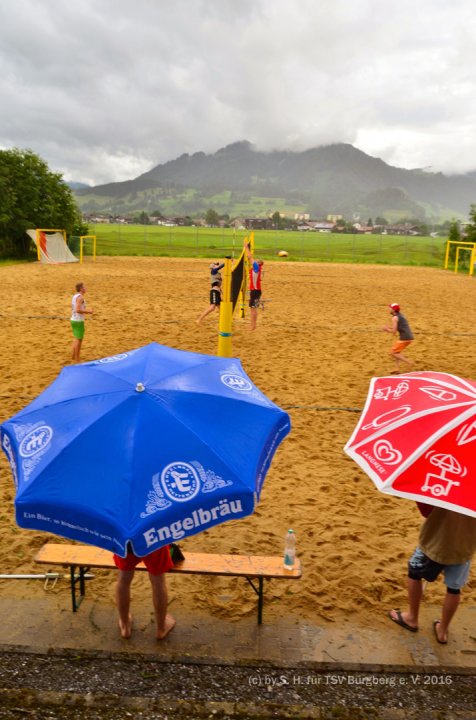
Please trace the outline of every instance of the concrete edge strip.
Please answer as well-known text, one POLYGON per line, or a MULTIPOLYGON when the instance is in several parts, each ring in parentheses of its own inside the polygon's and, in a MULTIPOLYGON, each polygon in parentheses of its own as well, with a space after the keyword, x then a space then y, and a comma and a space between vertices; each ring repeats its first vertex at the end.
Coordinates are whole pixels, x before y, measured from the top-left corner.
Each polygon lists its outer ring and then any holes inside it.
POLYGON ((169 650, 167 655, 152 653, 143 653, 132 651, 115 651, 93 650, 77 648, 59 648, 0 644, 0 655, 10 653, 52 657, 79 659, 106 659, 120 661, 133 661, 163 663, 173 665, 217 665, 241 668, 261 668, 307 670, 316 672, 369 673, 383 673, 404 674, 408 673, 425 674, 443 674, 469 676, 474 676, 476 668, 467 666, 451 665, 414 664, 410 665, 329 662, 317 661, 289 661, 246 658, 238 659, 172 654, 169 650))

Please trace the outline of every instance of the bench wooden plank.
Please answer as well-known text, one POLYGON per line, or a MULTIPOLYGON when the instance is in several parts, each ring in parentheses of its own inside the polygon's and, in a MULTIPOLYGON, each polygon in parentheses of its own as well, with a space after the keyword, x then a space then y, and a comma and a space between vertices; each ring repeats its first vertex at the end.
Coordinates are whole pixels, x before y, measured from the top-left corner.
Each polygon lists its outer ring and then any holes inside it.
POLYGON ((302 574, 299 560, 291 571, 284 568, 282 558, 274 556, 261 556, 222 554, 192 553, 187 552, 184 561, 174 566, 171 572, 237 576, 275 578, 299 579, 302 574))
MULTIPOLYGON (((193 574, 228 575, 233 576, 299 579, 302 574, 299 560, 291 571, 284 568, 282 558, 274 556, 258 556, 225 554, 191 553, 187 552, 185 560, 175 566, 170 572, 174 573, 193 574)), ((47 543, 40 549, 35 557, 35 562, 44 564, 71 565, 116 569, 110 551, 88 546, 47 543)), ((144 563, 138 563, 137 570, 146 570, 144 563)))
MULTIPOLYGON (((258 624, 262 623, 262 613, 264 597, 263 590, 264 579, 284 579, 288 580, 299 579, 302 574, 300 561, 296 560, 295 567, 291 570, 284 569, 282 557, 223 554, 195 553, 187 553, 185 559, 173 567, 169 572, 176 574, 201 574, 234 577, 232 576, 245 577, 258 596, 258 624), (257 580, 258 586, 254 585, 257 580)), ((85 574, 91 568, 116 569, 111 552, 91 546, 48 542, 38 552, 34 558, 35 562, 44 564, 69 566, 73 612, 76 612, 85 593, 85 574), (76 599, 76 586, 78 582, 80 587, 80 600, 76 599), (75 575, 75 568, 79 569, 79 575, 75 575)), ((135 567, 139 570, 147 570, 142 562, 135 567)))

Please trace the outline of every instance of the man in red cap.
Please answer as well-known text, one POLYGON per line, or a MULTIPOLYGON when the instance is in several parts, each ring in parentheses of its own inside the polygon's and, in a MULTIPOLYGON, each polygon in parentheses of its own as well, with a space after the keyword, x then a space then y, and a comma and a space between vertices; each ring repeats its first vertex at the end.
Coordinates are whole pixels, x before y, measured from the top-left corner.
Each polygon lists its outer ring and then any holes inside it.
POLYGON ((390 312, 392 317, 391 326, 385 326, 383 330, 394 335, 398 335, 398 340, 395 341, 391 349, 390 355, 396 363, 396 370, 392 371, 392 374, 399 374, 402 361, 411 368, 414 363, 402 354, 403 350, 410 345, 414 338, 408 322, 404 315, 400 313, 400 305, 396 303, 389 304, 390 312))

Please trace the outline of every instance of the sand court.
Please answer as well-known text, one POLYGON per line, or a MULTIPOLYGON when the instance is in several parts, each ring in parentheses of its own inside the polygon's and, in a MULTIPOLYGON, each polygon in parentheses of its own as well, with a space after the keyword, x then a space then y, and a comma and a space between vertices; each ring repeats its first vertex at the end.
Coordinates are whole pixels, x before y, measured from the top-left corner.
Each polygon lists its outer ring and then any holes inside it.
MULTIPOLYGON (((392 338, 380 329, 389 322, 388 302, 399 302, 416 338, 406 353, 415 363, 414 370, 437 370, 476 379, 476 279, 430 268, 266 262, 263 282, 265 309, 259 312, 257 331, 249 332, 249 316, 234 321, 233 352, 258 387, 291 415, 292 432, 278 450, 268 475, 257 512, 249 518, 219 526, 181 542, 183 551, 265 554, 282 554, 284 536, 289 526, 295 530, 304 576, 296 583, 277 583, 267 586, 266 617, 295 616, 317 624, 351 616, 365 626, 385 622, 386 609, 405 604, 406 560, 416 541, 421 518, 413 502, 381 495, 372 483, 342 451, 356 423, 372 376, 388 374, 394 367, 389 356, 392 338)), ((86 299, 95 316, 87 320, 81 360, 86 361, 133 349, 153 341, 184 350, 216 354, 218 313, 211 314, 197 327, 195 320, 208 303, 209 279, 208 260, 160 258, 99 258, 82 266, 25 264, 0 267, 0 421, 12 416, 52 382, 71 355, 70 305, 75 283, 83 280, 87 287, 86 299)), ((181 608, 238 620, 255 612, 255 598, 243 581, 198 577, 173 577, 169 583, 172 610, 179 615, 181 608)), ((31 560, 38 548, 51 536, 18 528, 13 517, 14 486, 4 453, 0 459, 0 573, 42 572, 31 560)), ((1 595, 31 597, 45 593, 41 582, 0 580, 1 595)), ((113 601, 113 573, 100 572, 88 586, 88 596, 113 601)), ((439 603, 445 591, 440 581, 426 589, 427 603, 439 603)), ((476 570, 462 598, 467 605, 476 605, 476 570)), ((141 576, 134 580, 134 596, 149 596, 148 579, 141 576)), ((52 591, 64 598, 64 607, 69 609, 69 585, 60 581, 52 591)))

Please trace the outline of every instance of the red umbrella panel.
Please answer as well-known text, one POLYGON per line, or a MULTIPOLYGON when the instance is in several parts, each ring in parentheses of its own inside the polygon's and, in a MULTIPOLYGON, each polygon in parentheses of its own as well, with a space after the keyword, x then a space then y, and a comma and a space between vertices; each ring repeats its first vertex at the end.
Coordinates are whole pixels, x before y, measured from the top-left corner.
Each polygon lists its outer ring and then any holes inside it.
POLYGON ((344 450, 371 478, 379 490, 383 492, 446 508, 476 517, 476 383, 449 374, 436 372, 414 372, 407 375, 372 378, 365 407, 357 425, 344 450))

